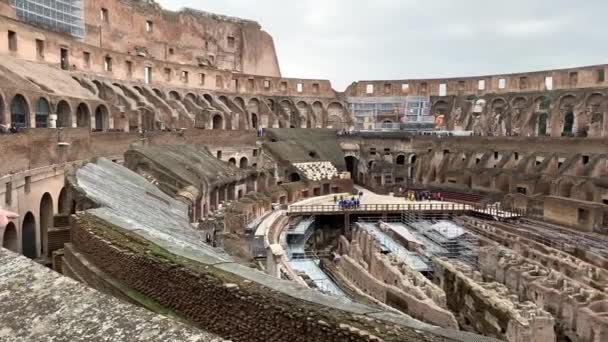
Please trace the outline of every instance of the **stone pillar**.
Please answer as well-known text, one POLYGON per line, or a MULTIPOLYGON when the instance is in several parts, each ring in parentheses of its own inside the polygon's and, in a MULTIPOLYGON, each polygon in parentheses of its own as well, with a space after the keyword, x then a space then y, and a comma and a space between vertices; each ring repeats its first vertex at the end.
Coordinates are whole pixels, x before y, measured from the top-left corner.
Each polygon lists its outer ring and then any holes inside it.
POLYGON ((49 128, 57 128, 57 114, 55 113, 49 115, 49 128))

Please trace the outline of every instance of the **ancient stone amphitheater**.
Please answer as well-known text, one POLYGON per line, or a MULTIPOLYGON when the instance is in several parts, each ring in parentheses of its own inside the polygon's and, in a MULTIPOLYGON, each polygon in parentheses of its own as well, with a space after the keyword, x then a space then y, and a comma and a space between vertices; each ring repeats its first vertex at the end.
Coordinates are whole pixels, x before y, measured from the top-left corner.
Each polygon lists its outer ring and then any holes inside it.
POLYGON ((445 79, 357 81, 344 92, 335 92, 328 80, 282 78, 272 37, 256 22, 189 9, 171 13, 150 0, 20 1, 0 1, 0 341, 489 341, 532 342, 559 341, 608 342, 608 83, 605 65, 514 74, 445 79))

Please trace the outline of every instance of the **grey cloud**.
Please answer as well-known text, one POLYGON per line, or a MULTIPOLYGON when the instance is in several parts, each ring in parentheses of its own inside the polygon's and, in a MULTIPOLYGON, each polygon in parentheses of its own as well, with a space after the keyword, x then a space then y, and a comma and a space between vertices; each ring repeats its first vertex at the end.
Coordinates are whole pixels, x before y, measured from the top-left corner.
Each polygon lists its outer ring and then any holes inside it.
POLYGON ((392 79, 465 76, 526 71, 603 63, 607 63, 608 50, 605 41, 608 24, 603 15, 608 11, 608 0, 590 0, 575 2, 564 0, 522 0, 500 1, 474 0, 372 0, 304 0, 296 1, 274 0, 224 0, 220 1, 160 0, 163 6, 172 9, 191 7, 213 12, 256 20, 274 37, 283 75, 289 77, 330 79, 337 90, 342 90, 353 81, 371 79, 392 79))

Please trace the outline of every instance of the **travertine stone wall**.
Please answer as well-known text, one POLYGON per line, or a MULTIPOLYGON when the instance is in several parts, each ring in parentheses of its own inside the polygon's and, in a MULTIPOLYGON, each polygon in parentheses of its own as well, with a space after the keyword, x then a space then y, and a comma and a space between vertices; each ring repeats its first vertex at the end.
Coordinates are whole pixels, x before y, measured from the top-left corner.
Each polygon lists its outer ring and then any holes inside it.
POLYGON ((556 340, 554 330, 555 320, 550 314, 531 302, 521 302, 504 286, 495 282, 490 283, 484 282, 481 278, 481 274, 473 272, 468 266, 438 258, 433 258, 436 280, 446 292, 449 307, 452 311, 457 312, 460 324, 465 327, 472 327, 477 331, 485 335, 506 339, 510 342, 552 342, 556 340))
POLYGON ((296 299, 285 294, 279 293, 237 276, 239 269, 226 266, 229 272, 217 266, 204 266, 170 254, 154 246, 124 234, 87 215, 80 215, 75 218, 72 230, 72 245, 89 260, 94 260, 95 266, 123 285, 151 298, 159 304, 200 327, 234 341, 396 341, 452 341, 448 338, 439 338, 423 332, 416 332, 402 326, 374 319, 368 315, 378 311, 346 311, 296 299))

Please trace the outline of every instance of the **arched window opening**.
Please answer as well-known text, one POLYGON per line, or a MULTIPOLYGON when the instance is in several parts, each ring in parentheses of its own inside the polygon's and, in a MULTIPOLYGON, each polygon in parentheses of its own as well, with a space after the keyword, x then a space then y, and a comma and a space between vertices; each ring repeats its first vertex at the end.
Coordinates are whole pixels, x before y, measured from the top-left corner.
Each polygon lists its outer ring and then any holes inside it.
POLYGON ((16 95, 11 102, 11 125, 17 128, 26 128, 28 120, 28 111, 29 113, 27 102, 22 95, 16 95))
POLYGON ((244 169, 248 167, 248 159, 245 157, 243 157, 240 159, 239 166, 242 169, 244 169))
POLYGON ((86 104, 82 103, 77 107, 77 113, 76 117, 77 123, 77 127, 86 128, 90 128, 90 114, 89 109, 86 104))
POLYGON ((71 123, 71 110, 69 104, 65 101, 61 101, 58 103, 57 110, 57 121, 56 126, 59 128, 67 128, 72 126, 71 123))
POLYGON ((50 111, 50 106, 47 100, 43 98, 41 98, 37 101, 36 105, 35 124, 36 128, 45 128, 49 127, 48 122, 50 111))

